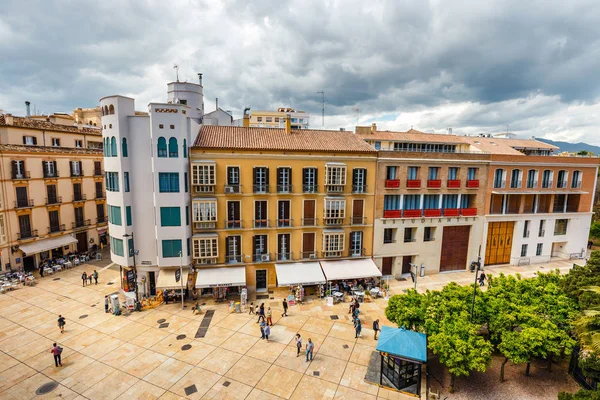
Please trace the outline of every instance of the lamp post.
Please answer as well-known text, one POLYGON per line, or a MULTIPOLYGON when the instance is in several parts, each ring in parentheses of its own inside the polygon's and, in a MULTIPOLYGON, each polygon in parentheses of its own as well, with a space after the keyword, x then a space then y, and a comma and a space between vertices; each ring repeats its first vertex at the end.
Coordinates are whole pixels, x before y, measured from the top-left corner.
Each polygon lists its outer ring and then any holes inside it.
POLYGON ((136 301, 139 301, 138 294, 137 272, 136 263, 136 252, 134 242, 134 234, 133 232, 130 234, 124 234, 123 237, 127 238, 131 238, 131 246, 129 249, 129 256, 133 256, 133 263, 134 279, 134 283, 135 295, 136 301))
POLYGON ((474 308, 478 278, 479 271, 483 271, 483 267, 481 265, 481 256, 478 256, 478 261, 476 262, 472 262, 471 265, 471 272, 475 271, 475 279, 473 295, 472 300, 472 304, 471 311, 470 320, 472 323, 474 312, 474 308))
POLYGON ((182 257, 182 251, 179 251, 180 263, 180 272, 181 290, 181 297, 182 311, 184 308, 184 289, 183 284, 182 257))

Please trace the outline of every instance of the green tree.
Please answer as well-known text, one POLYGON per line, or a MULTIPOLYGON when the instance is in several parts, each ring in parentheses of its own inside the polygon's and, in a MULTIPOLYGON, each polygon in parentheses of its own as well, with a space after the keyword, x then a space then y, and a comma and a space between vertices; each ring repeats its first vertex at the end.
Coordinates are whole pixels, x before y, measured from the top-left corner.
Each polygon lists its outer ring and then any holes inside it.
POLYGON ((585 156, 591 154, 586 150, 582 150, 576 153, 578 155, 585 156))
POLYGON ((386 316, 390 321, 395 323, 399 327, 416 331, 424 332, 426 318, 427 300, 427 296, 423 294, 419 294, 416 290, 410 289, 405 294, 392 296, 389 300, 388 305, 385 310, 386 316))
POLYGON ((592 286, 600 286, 600 251, 593 251, 587 261, 585 266, 574 266, 564 278, 561 283, 561 287, 567 296, 576 301, 580 310, 590 309, 600 304, 600 296, 591 291, 584 290, 592 286))
POLYGON ((596 221, 591 224, 589 236, 593 238, 600 239, 600 222, 596 221))
POLYGON ((560 392, 558 396, 558 400, 600 400, 600 391, 596 391, 584 390, 582 389, 574 394, 565 392, 560 392))

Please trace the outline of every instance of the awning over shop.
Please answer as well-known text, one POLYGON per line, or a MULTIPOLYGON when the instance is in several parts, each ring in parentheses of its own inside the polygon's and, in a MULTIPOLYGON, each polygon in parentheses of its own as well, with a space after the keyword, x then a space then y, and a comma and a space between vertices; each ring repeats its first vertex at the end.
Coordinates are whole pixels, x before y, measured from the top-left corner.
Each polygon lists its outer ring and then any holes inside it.
POLYGON ((278 287, 294 286, 299 285, 310 285, 325 284, 326 280, 324 275, 318 262, 300 262, 298 263, 289 263, 275 264, 278 287))
POLYGON ((103 227, 101 228, 97 228, 97 232, 100 236, 101 235, 105 233, 107 233, 107 227, 103 227))
POLYGON ((170 290, 179 289, 187 287, 188 275, 188 269, 184 268, 179 282, 176 281, 176 273, 178 274, 179 268, 175 269, 161 269, 158 275, 156 283, 156 289, 170 290))
POLYGON ((67 235, 49 239, 40 240, 30 243, 24 244, 19 246, 19 249, 28 256, 42 252, 47 251, 69 245, 78 242, 75 238, 69 235, 67 235))
POLYGON ((386 326, 382 326, 380 335, 376 349, 377 351, 393 355, 405 359, 422 363, 427 363, 427 337, 425 334, 408 330, 401 328, 394 328, 386 326))
POLYGON ((364 258, 362 259, 357 259, 333 261, 321 261, 320 263, 327 280, 330 281, 334 280, 353 279, 376 277, 380 277, 383 275, 371 258, 364 258))
POLYGON ((202 268, 197 271, 196 285, 194 286, 197 288, 224 287, 237 286, 246 286, 246 276, 245 267, 224 267, 222 268, 202 268))

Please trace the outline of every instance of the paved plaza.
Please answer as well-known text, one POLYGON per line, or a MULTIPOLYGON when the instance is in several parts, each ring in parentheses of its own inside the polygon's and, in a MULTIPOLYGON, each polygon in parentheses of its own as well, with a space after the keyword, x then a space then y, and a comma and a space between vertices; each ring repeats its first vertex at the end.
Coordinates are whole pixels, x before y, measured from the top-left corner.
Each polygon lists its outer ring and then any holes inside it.
MULTIPOLYGON (((362 304, 363 338, 356 339, 346 303, 329 307, 319 300, 290 307, 289 317, 281 317, 281 301, 287 291, 278 289, 264 302, 274 310, 270 343, 260 339, 260 331, 254 315, 230 313, 226 304, 215 304, 208 299, 201 315, 193 315, 189 308, 182 310, 180 304, 162 305, 152 310, 116 316, 104 313, 104 295, 119 291, 118 267, 103 267, 92 263, 42 278, 35 287, 23 287, 0 296, 0 399, 60 398, 65 399, 341 399, 409 399, 413 398, 365 382, 364 378, 370 356, 376 345, 370 328, 374 319, 379 318, 382 324, 392 326, 384 315, 386 300, 382 299, 362 304), (306 362, 303 354, 297 358, 294 337, 299 332, 305 343, 310 337, 315 344, 314 361, 306 362), (90 273, 96 267, 100 274, 100 284, 82 287, 80 276, 84 270, 90 273), (63 367, 55 367, 50 351, 53 341, 63 347, 63 367), (215 310, 204 338, 195 338, 207 310, 215 310), (46 395, 36 395, 41 385, 57 382, 59 386, 46 395), (57 326, 58 313, 66 317, 66 331, 62 335, 57 326)), ((418 289, 438 289, 451 280, 469 285, 474 275, 465 271, 419 278, 418 289)), ((557 268, 566 273, 573 262, 558 261, 540 266, 488 268, 487 273, 519 273, 529 277, 542 267, 542 272, 557 268)), ((412 281, 390 281, 392 295, 413 286, 412 281)))

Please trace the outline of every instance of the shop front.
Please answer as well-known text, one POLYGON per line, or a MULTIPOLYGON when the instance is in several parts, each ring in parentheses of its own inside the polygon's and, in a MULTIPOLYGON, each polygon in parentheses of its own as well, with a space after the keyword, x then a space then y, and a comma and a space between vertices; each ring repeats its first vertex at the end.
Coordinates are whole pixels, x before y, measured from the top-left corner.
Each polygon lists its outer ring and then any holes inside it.
POLYGON ((300 262, 298 263, 287 263, 275 264, 277 276, 277 287, 289 287, 290 291, 288 298, 288 302, 299 303, 303 302, 306 295, 315 295, 323 298, 325 291, 326 279, 318 262, 300 262))
POLYGON ((188 283, 189 269, 186 267, 182 269, 178 268, 172 269, 162 269, 158 272, 158 276, 156 280, 156 290, 160 290, 163 291, 163 296, 166 303, 181 301, 182 293, 185 299, 188 293, 188 283))
POLYGON ((226 299, 229 294, 239 294, 240 296, 242 305, 245 305, 247 293, 246 288, 246 274, 245 267, 223 267, 221 268, 201 268, 197 270, 195 287, 203 293, 210 292, 216 301, 221 301, 226 299))
POLYGON ((103 248, 103 247, 107 246, 108 242, 108 231, 106 227, 102 227, 104 228, 97 228, 99 247, 103 248))
POLYGON ((20 245, 19 249, 22 253, 23 257, 23 268, 25 272, 30 272, 39 267, 44 261, 51 259, 61 258, 74 250, 74 245, 78 243, 77 239, 69 235, 52 238, 37 241, 20 245))
POLYGON ((380 296, 382 292, 380 288, 382 273, 372 259, 368 258, 352 259, 333 261, 321 261, 320 264, 329 286, 329 291, 334 298, 343 301, 345 293, 354 296, 360 301, 364 300, 366 290, 371 295, 375 297, 380 296))

